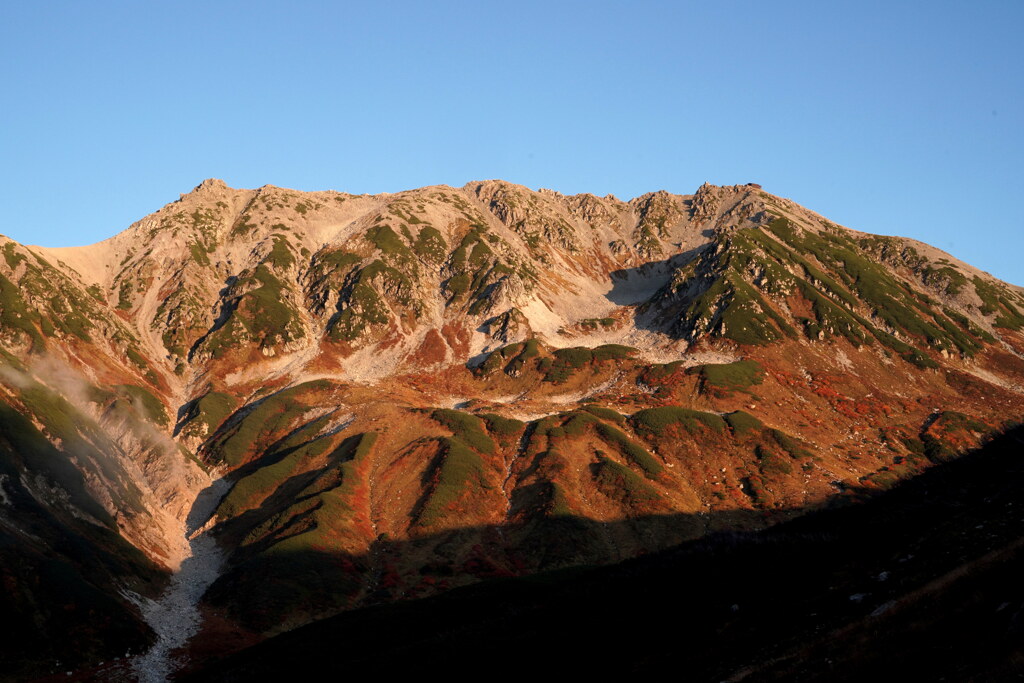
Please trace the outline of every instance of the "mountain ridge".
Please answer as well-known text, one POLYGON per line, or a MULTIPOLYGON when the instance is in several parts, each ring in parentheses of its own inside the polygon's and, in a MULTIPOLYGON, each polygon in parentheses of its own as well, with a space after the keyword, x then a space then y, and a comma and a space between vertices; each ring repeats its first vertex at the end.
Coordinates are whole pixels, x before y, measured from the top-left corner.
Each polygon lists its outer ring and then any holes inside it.
MULTIPOLYGON (((199 604, 207 640, 237 631, 257 640, 340 611, 434 594, 491 576, 521 576, 561 567, 619 561, 721 530, 757 530, 822 505, 882 491, 1009 429, 1024 410, 1024 293, 924 244, 847 229, 755 185, 701 186, 692 196, 652 192, 630 200, 532 190, 499 180, 378 195, 295 191, 271 186, 241 191, 211 179, 106 241, 85 247, 49 249, 0 240, 0 406, 13 425, 0 436, 0 491, 12 504, 0 507, 0 541, 33 546, 39 563, 58 562, 82 590, 111 596, 123 636, 108 645, 138 653, 156 639, 138 606, 159 598, 172 570, 191 571, 193 541, 216 539, 225 556, 223 570, 199 604), (55 539, 88 534, 102 527, 101 555, 69 555, 55 539), (209 518, 185 520, 203 491, 225 490, 209 518)), ((49 604, 44 585, 9 599, 15 614, 49 604)), ((90 644, 72 657, 83 664, 111 653, 98 626, 90 644)), ((54 647, 45 635, 74 617, 43 618, 34 651, 54 647)), ((19 560, 0 545, 0 571, 22 575, 19 560)))
MULTIPOLYGON (((515 197, 523 194, 536 205, 536 197, 555 198, 562 206, 556 208, 575 210, 575 214, 570 213, 570 218, 593 216, 597 213, 607 219, 610 227, 623 231, 626 227, 621 220, 622 216, 613 216, 607 198, 603 200, 587 194, 566 196, 553 192, 532 192, 503 181, 472 182, 461 188, 448 188, 444 185, 392 194, 368 196, 355 196, 329 192, 308 194, 309 201, 319 201, 316 197, 344 201, 354 199, 363 204, 355 213, 333 218, 326 227, 312 228, 307 220, 303 228, 314 234, 300 236, 306 241, 299 247, 316 253, 330 245, 345 241, 366 225, 368 215, 381 208, 383 203, 401 202, 402 198, 415 197, 432 191, 461 193, 486 204, 489 214, 503 224, 524 224, 527 219, 521 207, 509 205, 507 198, 516 203, 515 197)), ((674 196, 664 192, 644 194, 628 203, 612 203, 612 207, 622 211, 628 206, 634 225, 628 229, 633 232, 634 243, 627 246, 621 234, 608 235, 607 231, 604 237, 614 236, 619 239, 608 240, 603 254, 596 254, 599 258, 603 255, 606 267, 610 264, 611 253, 626 254, 615 266, 644 265, 646 256, 666 252, 665 235, 656 235, 644 218, 651 209, 651 202, 662 205, 657 220, 665 221, 680 217, 686 209, 694 216, 706 216, 713 206, 717 211, 723 190, 705 184, 694 196, 674 196), (636 213, 634 206, 641 206, 640 214, 636 213), (693 206, 686 207, 687 201, 693 206)), ((210 238, 212 232, 220 235, 221 240, 227 227, 223 222, 217 230, 211 230, 206 224, 211 220, 208 215, 196 215, 196 204, 204 206, 202 202, 212 203, 216 201, 227 206, 224 200, 228 194, 235 197, 231 203, 243 205, 233 209, 231 230, 248 225, 242 217, 248 207, 261 198, 270 202, 270 206, 277 208, 274 197, 280 195, 299 197, 299 193, 270 186, 265 186, 256 190, 232 190, 220 181, 210 180, 202 182, 197 188, 153 215, 165 214, 180 208, 193 208, 193 229, 189 239, 197 239, 190 244, 191 256, 201 262, 209 261, 209 256, 202 252, 206 249, 214 248, 211 253, 216 259, 222 250, 226 252, 215 265, 227 273, 232 263, 245 260, 250 254, 239 253, 237 246, 230 248, 207 244, 199 249, 199 238, 210 238)), ((151 243, 162 227, 154 225, 155 218, 151 217, 138 222, 122 234, 88 247, 53 249, 39 248, 44 255, 48 253, 67 263, 76 262, 71 267, 81 279, 83 283, 110 287, 120 283, 124 287, 124 272, 114 272, 124 264, 132 265, 132 256, 128 254, 146 231, 151 243), (97 257, 102 246, 104 251, 114 251, 105 260, 97 257), (97 269, 98 263, 102 263, 102 277, 97 269), (124 262, 116 267, 112 262, 116 260, 124 262)), ((730 222, 738 210, 757 217, 763 222, 766 209, 761 197, 768 196, 753 185, 730 187, 733 196, 742 187, 747 203, 743 204, 743 198, 717 218, 717 227, 721 228, 725 222, 730 222), (752 197, 753 190, 757 190, 758 197, 752 197)), ((545 239, 562 239, 562 246, 570 251, 580 248, 578 234, 574 234, 564 222, 558 225, 556 211, 535 211, 539 216, 529 217, 547 231, 545 239)), ((183 255, 180 245, 176 253, 165 244, 157 244, 150 248, 156 248, 155 256, 174 258, 180 264, 183 255)), ((688 238, 673 245, 677 253, 684 245, 694 247, 707 245, 708 241, 691 234, 688 238)), ((955 261, 955 269, 974 277, 994 279, 961 262, 955 261)), ((521 278, 506 278, 501 287, 512 291, 515 296, 524 285, 521 278)), ((266 243, 274 225, 286 228, 293 227, 282 223, 274 223, 263 220, 264 228, 261 240, 266 243)), ((773 198, 778 214, 795 205, 787 200, 773 198)), ((935 260, 948 259, 948 255, 929 248, 924 251, 935 260)), ((889 238, 899 240, 902 244, 920 249, 925 248, 904 238, 889 238)), ((534 317, 541 320, 550 316, 539 306, 534 317)), ((300 219, 305 217, 308 210, 302 202, 296 200, 301 213, 300 219)), ((827 223, 818 215, 804 211, 801 215, 827 223)), ((206 308, 213 308, 217 303, 207 295, 206 308)), ((612 307, 605 305, 604 310, 595 312, 595 318, 606 312, 612 307)), ((553 340, 552 330, 550 325, 546 332, 549 342, 553 340)), ((867 234, 851 231, 852 236, 867 238, 867 234)), ((577 291, 581 291, 582 284, 578 278, 574 284, 577 291)), ((143 311, 144 316, 152 318, 156 311, 143 311)), ((165 221, 164 228, 178 230, 181 226, 173 227, 165 221)), ((159 352, 161 345, 152 343, 153 351, 159 352)), ((579 264, 572 264, 571 270, 580 270, 579 264)), ((538 254, 527 252, 526 256, 537 258, 538 254)), ((118 305, 126 305, 122 294, 118 305)), ((530 239, 538 239, 538 234, 532 233, 530 239)), ((387 228, 393 234, 395 229, 389 224, 387 228)), ((128 309, 138 317, 131 304, 128 309)), ((704 230, 716 229, 714 224, 704 230)), ((593 308, 593 296, 588 298, 593 308)), ((520 242, 519 256, 523 256, 520 242)), ((140 330, 144 338, 147 330, 140 330)), ((474 215, 477 220, 484 215, 474 215)), ((591 244, 592 255, 596 251, 591 244)), ((211 207, 204 207, 207 213, 211 207)), ((292 219, 297 216, 293 210, 292 219)), ((235 268, 235 274, 242 268, 235 268)), ((499 299, 504 292, 499 291, 499 299)), ((208 324, 210 314, 206 314, 208 324)), ((108 302, 112 303, 107 293, 108 302)))

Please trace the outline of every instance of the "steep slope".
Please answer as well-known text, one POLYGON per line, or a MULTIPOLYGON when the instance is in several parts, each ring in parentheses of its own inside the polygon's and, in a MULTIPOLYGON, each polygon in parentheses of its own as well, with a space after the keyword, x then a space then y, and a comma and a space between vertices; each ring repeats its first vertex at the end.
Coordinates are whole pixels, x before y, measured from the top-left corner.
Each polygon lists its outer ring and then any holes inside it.
POLYGON ((52 358, 35 361, 31 370, 9 354, 0 365, 0 571, 5 587, 3 602, 6 614, 16 616, 0 661, 4 675, 23 680, 41 674, 121 657, 148 648, 152 638, 135 605, 140 599, 158 594, 167 579, 167 570, 176 568, 186 554, 181 517, 189 510, 199 476, 199 468, 184 459, 175 444, 153 426, 164 409, 160 402, 142 386, 123 384, 96 386, 52 358))
POLYGON ((218 369, 237 384, 245 378, 225 369, 244 361, 261 364, 263 372, 294 378, 319 366, 332 366, 343 379, 386 374, 386 363, 421 368, 425 361, 459 363, 494 345, 536 335, 553 346, 568 346, 574 332, 596 331, 613 341, 643 341, 645 347, 718 336, 744 344, 761 344, 799 332, 818 339, 839 335, 857 345, 875 340, 904 355, 921 345, 946 353, 971 354, 991 340, 992 326, 1020 330, 1022 293, 920 244, 848 231, 753 186, 704 187, 690 199, 656 192, 627 202, 587 195, 572 197, 491 181, 458 189, 439 187, 374 197, 294 192, 266 186, 255 191, 231 190, 218 181, 205 181, 196 190, 107 242, 81 249, 39 250, 68 265, 89 289, 135 325, 139 344, 185 380, 218 369), (603 325, 592 331, 594 321, 631 317, 640 325, 603 325))
MULTIPOLYGON (((205 641, 229 650, 346 609, 434 594, 483 579, 623 560, 719 531, 756 530, 799 515, 834 498, 883 490, 976 446, 1019 420, 1024 406, 1024 292, 920 243, 848 230, 754 185, 702 187, 692 197, 656 192, 631 200, 537 191, 497 180, 374 196, 264 188, 240 191, 210 180, 111 239, 86 248, 45 249, 4 242, 0 273, 0 406, 9 413, 3 491, 22 503, 0 508, 5 530, 42 537, 39 547, 115 602, 136 653, 154 638, 138 610, 191 551, 186 536, 202 529, 218 540, 227 558, 223 573, 203 598, 205 641), (54 538, 87 536, 100 528, 106 536, 88 543, 128 563, 114 573, 102 557, 72 555, 54 538), (219 475, 230 487, 208 520, 191 503, 219 475), (47 510, 52 539, 37 532, 31 505, 47 510)), ((17 664, 45 674, 54 666, 32 655, 17 664)), ((42 587, 30 599, 50 603, 42 587)))
POLYGON ((490 672, 499 661, 502 679, 544 675, 677 675, 683 669, 691 681, 855 681, 901 678, 920 680, 999 681, 1018 679, 1022 669, 1021 613, 1024 597, 1018 579, 1023 557, 1019 533, 1024 435, 1020 427, 956 463, 946 463, 866 503, 839 505, 763 532, 721 534, 610 567, 569 570, 530 578, 493 581, 431 598, 349 612, 278 636, 184 678, 189 681, 223 681, 344 675, 450 675, 454 672, 490 672), (544 657, 523 656, 543 647, 544 657))

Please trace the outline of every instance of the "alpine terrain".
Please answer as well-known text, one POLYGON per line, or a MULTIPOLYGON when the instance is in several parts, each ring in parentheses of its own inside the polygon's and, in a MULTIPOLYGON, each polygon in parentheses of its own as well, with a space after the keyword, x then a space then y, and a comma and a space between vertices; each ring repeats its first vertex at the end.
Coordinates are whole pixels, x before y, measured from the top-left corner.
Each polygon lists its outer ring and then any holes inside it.
MULTIPOLYGON (((840 680, 833 669, 807 669, 805 661, 874 665, 868 640, 944 632, 941 625, 913 610, 960 599, 965 615, 1020 554, 1019 514, 1009 503, 1019 480, 1020 420, 1024 413, 1024 292, 923 243, 850 230, 755 185, 701 186, 692 197, 655 192, 631 200, 531 190, 499 180, 370 196, 264 187, 245 191, 210 179, 107 241, 85 247, 41 249, 0 238, 0 606, 7 617, 0 675, 13 680, 221 680, 251 664, 243 680, 287 678, 296 651, 309 676, 319 667, 401 662, 430 668, 431 656, 493 663, 565 631, 570 647, 558 671, 661 671, 678 665, 675 648, 691 648, 694 680, 840 680), (614 629, 652 625, 668 614, 685 621, 679 635, 626 636, 613 657, 614 629)), ((1008 619, 992 637, 1019 643, 1024 601, 1019 589, 977 609, 1008 619)), ((956 630, 929 645, 952 652, 956 630)))

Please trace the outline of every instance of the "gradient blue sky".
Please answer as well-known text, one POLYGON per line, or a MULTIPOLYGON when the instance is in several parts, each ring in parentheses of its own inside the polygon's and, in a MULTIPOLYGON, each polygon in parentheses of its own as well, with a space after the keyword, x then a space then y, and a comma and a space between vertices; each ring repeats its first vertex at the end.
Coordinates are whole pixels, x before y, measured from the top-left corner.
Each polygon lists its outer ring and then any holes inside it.
POLYGON ((104 240, 211 176, 238 188, 272 184, 304 190, 335 189, 362 194, 497 177, 537 188, 632 197, 658 188, 689 195, 705 180, 718 184, 756 182, 852 228, 919 238, 1014 283, 1024 284, 1024 235, 1018 214, 1024 158, 1024 58, 1021 47, 1024 2, 647 2, 591 2, 360 2, 3 2, 0 6, 0 55, 4 69, 0 121, 0 232, 24 242, 58 247, 104 240))

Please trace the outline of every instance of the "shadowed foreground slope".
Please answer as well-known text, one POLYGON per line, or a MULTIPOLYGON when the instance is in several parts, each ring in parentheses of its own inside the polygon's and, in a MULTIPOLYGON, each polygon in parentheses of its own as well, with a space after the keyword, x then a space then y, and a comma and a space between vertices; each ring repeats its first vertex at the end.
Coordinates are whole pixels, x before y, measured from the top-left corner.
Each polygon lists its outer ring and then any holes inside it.
POLYGON ((760 533, 719 535, 610 567, 574 570, 476 585, 425 600, 387 605, 345 614, 279 636, 191 675, 185 680, 266 680, 330 674, 462 674, 499 671, 501 677, 543 673, 676 673, 691 681, 754 680, 1016 680, 1024 671, 1022 644, 1024 588, 1018 581, 1024 562, 1019 528, 1024 505, 1024 428, 1015 428, 964 459, 941 466, 868 501, 811 514, 760 533))

